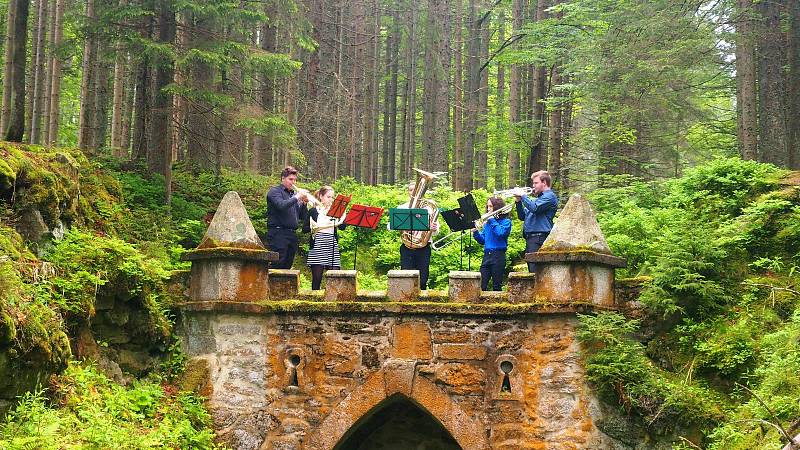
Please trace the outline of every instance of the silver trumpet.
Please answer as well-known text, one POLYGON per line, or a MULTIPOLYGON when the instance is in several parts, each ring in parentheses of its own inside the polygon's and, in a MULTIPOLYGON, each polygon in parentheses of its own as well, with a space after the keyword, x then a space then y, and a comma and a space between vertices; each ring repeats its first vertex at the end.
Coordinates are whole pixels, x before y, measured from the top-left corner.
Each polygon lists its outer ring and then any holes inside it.
POLYGON ((515 187, 510 189, 500 190, 494 190, 493 196, 497 197, 504 198, 515 196, 531 195, 533 193, 533 189, 530 187, 515 187))

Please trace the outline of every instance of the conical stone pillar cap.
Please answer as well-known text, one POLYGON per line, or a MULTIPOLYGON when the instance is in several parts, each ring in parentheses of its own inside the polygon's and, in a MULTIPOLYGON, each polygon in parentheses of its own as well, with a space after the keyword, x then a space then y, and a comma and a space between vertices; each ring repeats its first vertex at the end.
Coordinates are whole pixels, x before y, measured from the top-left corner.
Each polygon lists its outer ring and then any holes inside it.
POLYGON ((612 253, 600 228, 593 210, 587 200, 578 194, 573 194, 560 214, 556 223, 542 246, 541 251, 562 251, 589 250, 603 254, 611 255, 612 253))
POLYGON ((225 247, 253 249, 264 249, 264 246, 256 232, 238 193, 234 191, 228 191, 220 203, 205 235, 197 249, 203 249, 225 247))

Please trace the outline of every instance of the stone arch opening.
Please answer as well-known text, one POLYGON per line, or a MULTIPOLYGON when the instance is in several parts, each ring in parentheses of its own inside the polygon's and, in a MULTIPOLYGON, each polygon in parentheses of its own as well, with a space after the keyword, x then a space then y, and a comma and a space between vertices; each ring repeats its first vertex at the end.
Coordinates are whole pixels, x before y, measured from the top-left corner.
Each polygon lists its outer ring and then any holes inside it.
POLYGON ((416 449, 463 450, 443 425, 431 414, 425 409, 403 394, 395 394, 385 399, 363 416, 346 432, 333 450, 365 450, 370 449, 391 450, 416 449))

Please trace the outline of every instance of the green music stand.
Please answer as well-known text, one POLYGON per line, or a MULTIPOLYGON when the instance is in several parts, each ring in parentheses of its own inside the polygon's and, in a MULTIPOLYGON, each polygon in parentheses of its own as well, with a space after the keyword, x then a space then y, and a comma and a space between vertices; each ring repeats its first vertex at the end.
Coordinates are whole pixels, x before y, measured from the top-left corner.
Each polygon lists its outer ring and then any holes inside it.
POLYGON ((424 208, 392 208, 389 210, 390 218, 390 227, 392 230, 411 231, 427 231, 430 229, 429 218, 429 211, 424 208))

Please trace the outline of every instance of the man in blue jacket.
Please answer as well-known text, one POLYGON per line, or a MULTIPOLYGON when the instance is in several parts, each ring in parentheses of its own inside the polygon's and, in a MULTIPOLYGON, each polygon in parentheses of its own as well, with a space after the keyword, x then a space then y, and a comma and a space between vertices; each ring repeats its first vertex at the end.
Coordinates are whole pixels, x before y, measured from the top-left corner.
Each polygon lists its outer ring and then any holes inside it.
MULTIPOLYGON (((517 215, 519 219, 524 221, 523 228, 523 236, 526 241, 526 253, 531 253, 539 250, 553 227, 553 221, 558 205, 558 198, 551 189, 552 179, 548 171, 537 171, 531 175, 533 186, 533 196, 515 196, 517 215)), ((531 273, 536 271, 535 263, 528 262, 528 268, 531 273)))

